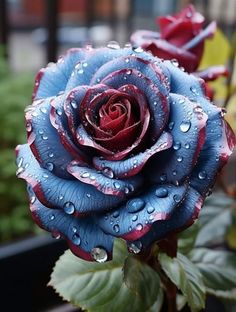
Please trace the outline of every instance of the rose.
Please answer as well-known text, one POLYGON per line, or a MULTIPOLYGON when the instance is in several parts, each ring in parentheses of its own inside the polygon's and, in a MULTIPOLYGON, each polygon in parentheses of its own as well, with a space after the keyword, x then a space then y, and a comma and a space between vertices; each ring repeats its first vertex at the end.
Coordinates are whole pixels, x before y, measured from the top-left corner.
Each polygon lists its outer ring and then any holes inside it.
POLYGON ((26 124, 28 143, 17 147, 17 175, 27 181, 31 212, 36 222, 47 231, 51 231, 54 237, 64 237, 75 254, 82 258, 101 262, 111 258, 114 237, 120 237, 126 240, 130 251, 137 253, 149 247, 151 243, 166 237, 169 233, 179 231, 194 222, 205 198, 212 186, 217 173, 227 160, 236 141, 232 131, 223 118, 223 111, 210 103, 204 96, 204 82, 192 75, 187 74, 168 61, 162 61, 138 48, 134 49, 128 48, 121 49, 114 43, 110 43, 106 48, 94 49, 90 47, 71 50, 55 64, 51 64, 39 72, 36 79, 32 105, 26 109, 26 124))
MULTIPOLYGON (((220 76, 228 76, 228 70, 223 66, 213 66, 203 70, 195 72, 199 65, 202 58, 204 47, 204 41, 208 38, 212 37, 216 31, 216 22, 214 21, 209 24, 204 30, 203 28, 204 18, 200 13, 195 10, 194 6, 190 4, 178 14, 159 17, 157 20, 160 28, 160 33, 146 30, 139 30, 132 34, 131 39, 133 45, 141 46, 144 50, 149 51, 155 56, 168 60, 172 60, 182 66, 185 71, 194 72, 195 75, 207 81, 212 81, 216 79, 220 76)), ((210 86, 206 84, 207 95, 212 101, 214 92, 210 86)))
POLYGON ((205 29, 203 29, 204 17, 196 11, 193 5, 189 5, 179 13, 175 15, 169 15, 160 17, 156 20, 160 28, 160 33, 151 31, 144 30, 136 31, 131 37, 131 42, 137 45, 159 57, 165 59, 174 59, 178 60, 179 64, 185 68, 188 72, 192 72, 196 70, 200 62, 203 53, 204 43, 205 39, 210 37, 216 32, 216 24, 214 21, 208 25, 205 29))

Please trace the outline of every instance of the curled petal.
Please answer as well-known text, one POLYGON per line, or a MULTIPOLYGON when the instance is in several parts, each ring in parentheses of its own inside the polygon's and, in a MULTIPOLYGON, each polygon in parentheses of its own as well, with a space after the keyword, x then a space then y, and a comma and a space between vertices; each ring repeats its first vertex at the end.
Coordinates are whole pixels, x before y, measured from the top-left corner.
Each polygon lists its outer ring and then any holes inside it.
POLYGON ((148 149, 143 152, 139 153, 136 155, 120 161, 112 161, 101 159, 98 157, 94 157, 93 160, 94 165, 97 170, 107 170, 112 172, 116 178, 126 178, 134 176, 140 172, 148 160, 150 158, 154 155, 158 153, 171 147, 172 145, 172 137, 170 133, 164 132, 156 142, 148 149))
POLYGON ((76 256, 88 261, 94 261, 92 254, 92 249, 97 248, 103 252, 102 254, 104 258, 101 261, 111 260, 112 254, 113 242, 114 238, 110 235, 105 234, 96 224, 91 217, 77 218, 71 216, 60 210, 47 208, 37 199, 31 187, 28 187, 28 191, 30 200, 30 209, 35 222, 42 228, 52 233, 55 238, 65 237, 71 250, 76 256))
POLYGON ((148 232, 154 223, 158 220, 167 220, 172 216, 173 211, 178 210, 178 206, 184 199, 187 189, 187 185, 182 185, 178 187, 169 184, 161 186, 153 186, 145 193, 133 198, 126 203, 127 204, 122 206, 117 210, 113 210, 113 211, 97 217, 98 225, 102 228, 104 232, 115 236, 124 238, 126 240, 134 240, 138 239, 148 232))
POLYGON ((100 192, 90 185, 82 183, 77 180, 66 180, 55 176, 48 170, 41 168, 33 156, 28 146, 29 145, 22 145, 17 147, 17 162, 18 168, 17 173, 18 177, 24 179, 31 186, 37 197, 43 205, 53 208, 60 208, 66 211, 69 205, 71 209, 71 214, 79 215, 86 214, 90 212, 107 210, 122 202, 122 198, 115 196, 107 196, 100 192))
POLYGON ((80 165, 73 161, 68 167, 68 171, 77 179, 86 184, 93 185, 96 189, 105 194, 109 195, 113 195, 117 196, 124 197, 131 195, 141 187, 143 180, 140 176, 136 176, 135 178, 131 179, 121 180, 113 179, 111 172, 106 171, 107 176, 104 175, 93 169, 80 166, 80 165))
POLYGON ((217 66, 212 66, 207 68, 200 71, 194 72, 193 74, 198 77, 206 81, 213 81, 219 77, 222 76, 228 77, 229 73, 228 69, 224 66, 223 65, 219 65, 217 66))

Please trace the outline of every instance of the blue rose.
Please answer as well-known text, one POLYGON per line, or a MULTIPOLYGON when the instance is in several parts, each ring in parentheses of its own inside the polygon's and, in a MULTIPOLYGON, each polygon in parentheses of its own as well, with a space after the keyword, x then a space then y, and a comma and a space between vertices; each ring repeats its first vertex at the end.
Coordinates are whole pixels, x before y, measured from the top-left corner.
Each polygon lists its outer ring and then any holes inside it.
POLYGON ((101 262, 111 259, 114 239, 120 237, 127 241, 128 249, 136 253, 144 251, 155 241, 165 238, 169 233, 179 231, 192 224, 197 217, 205 198, 212 187, 217 174, 229 157, 235 144, 234 134, 224 119, 222 110, 208 101, 204 92, 204 81, 182 71, 169 61, 162 61, 139 48, 120 48, 114 43, 105 48, 95 49, 90 47, 70 50, 54 64, 50 64, 39 72, 36 79, 32 105, 26 108, 26 126, 28 143, 17 147, 17 176, 27 181, 31 213, 39 226, 51 232, 54 237, 64 237, 73 253, 84 259, 101 262))

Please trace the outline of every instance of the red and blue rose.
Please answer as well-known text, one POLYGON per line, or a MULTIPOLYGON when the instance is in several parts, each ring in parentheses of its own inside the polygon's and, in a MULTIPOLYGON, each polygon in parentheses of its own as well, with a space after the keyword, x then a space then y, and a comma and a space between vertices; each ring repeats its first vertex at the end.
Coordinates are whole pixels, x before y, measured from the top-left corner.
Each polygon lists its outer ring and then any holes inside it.
POLYGON ((56 237, 63 236, 75 254, 84 259, 102 261, 111 259, 114 237, 120 237, 127 241, 128 249, 136 253, 146 249, 154 242, 163 238, 170 233, 178 231, 192 224, 197 217, 205 198, 212 187, 217 174, 229 157, 235 144, 234 134, 224 119, 224 112, 209 102, 205 96, 204 81, 184 72, 169 61, 163 61, 138 48, 120 48, 112 43, 109 47, 97 49, 88 48, 71 50, 56 63, 41 70, 36 78, 33 102, 26 110, 26 127, 29 143, 17 147, 17 175, 27 181, 32 215, 37 223, 56 237))

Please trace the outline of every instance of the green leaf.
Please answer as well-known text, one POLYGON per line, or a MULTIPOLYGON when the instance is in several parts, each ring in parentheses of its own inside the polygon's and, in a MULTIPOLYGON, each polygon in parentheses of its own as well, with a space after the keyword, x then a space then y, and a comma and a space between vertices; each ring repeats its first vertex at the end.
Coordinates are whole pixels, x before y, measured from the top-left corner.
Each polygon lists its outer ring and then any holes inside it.
MULTIPOLYGON (((133 286, 131 288, 127 286, 123 279, 123 265, 127 255, 127 251, 126 244, 121 240, 116 240, 114 248, 113 260, 105 263, 99 263, 89 262, 79 259, 68 251, 58 260, 51 276, 50 284, 64 299, 69 301, 73 304, 80 307, 85 310, 93 312, 105 312, 103 311, 115 312, 119 311, 126 312, 135 311, 139 312, 150 311, 156 300, 159 292, 158 278, 154 272, 153 276, 157 277, 156 285, 153 280, 148 281, 150 277, 150 269, 146 267, 143 270, 141 265, 137 265, 142 272, 142 281, 137 288, 135 293, 133 286), (147 285, 141 285, 144 279, 147 285), (143 293, 139 294, 139 290, 145 291, 143 293), (155 286, 155 290, 149 285, 155 286)), ((129 279, 129 286, 133 285, 131 276, 129 279)), ((131 267, 128 272, 131 273, 131 267)))
POLYGON ((187 254, 194 248, 196 238, 199 230, 199 226, 198 222, 195 222, 192 226, 182 232, 178 235, 178 250, 180 253, 187 254))
POLYGON ((160 263, 165 273, 170 279, 177 287, 182 293, 191 309, 192 312, 199 311, 204 308, 205 304, 205 287, 203 283, 202 276, 200 272, 196 266, 186 257, 180 253, 177 254, 177 258, 171 258, 163 253, 159 253, 159 259, 160 263))
POLYGON ((186 298, 182 295, 181 294, 177 294, 176 301, 177 310, 180 311, 183 309, 187 302, 186 298))
POLYGON ((223 250, 213 250, 205 248, 195 248, 190 254, 191 261, 194 262, 202 274, 205 286, 208 293, 220 297, 225 298, 232 299, 236 300, 236 258, 235 253, 223 250))
POLYGON ((150 307, 157 300, 157 304, 160 304, 160 300, 159 295, 160 291, 162 293, 161 285, 159 275, 148 265, 140 261, 134 256, 130 256, 125 260, 124 269, 124 281, 127 287, 143 300, 143 302, 146 307, 150 307), (156 299, 159 298, 159 300, 156 299))

